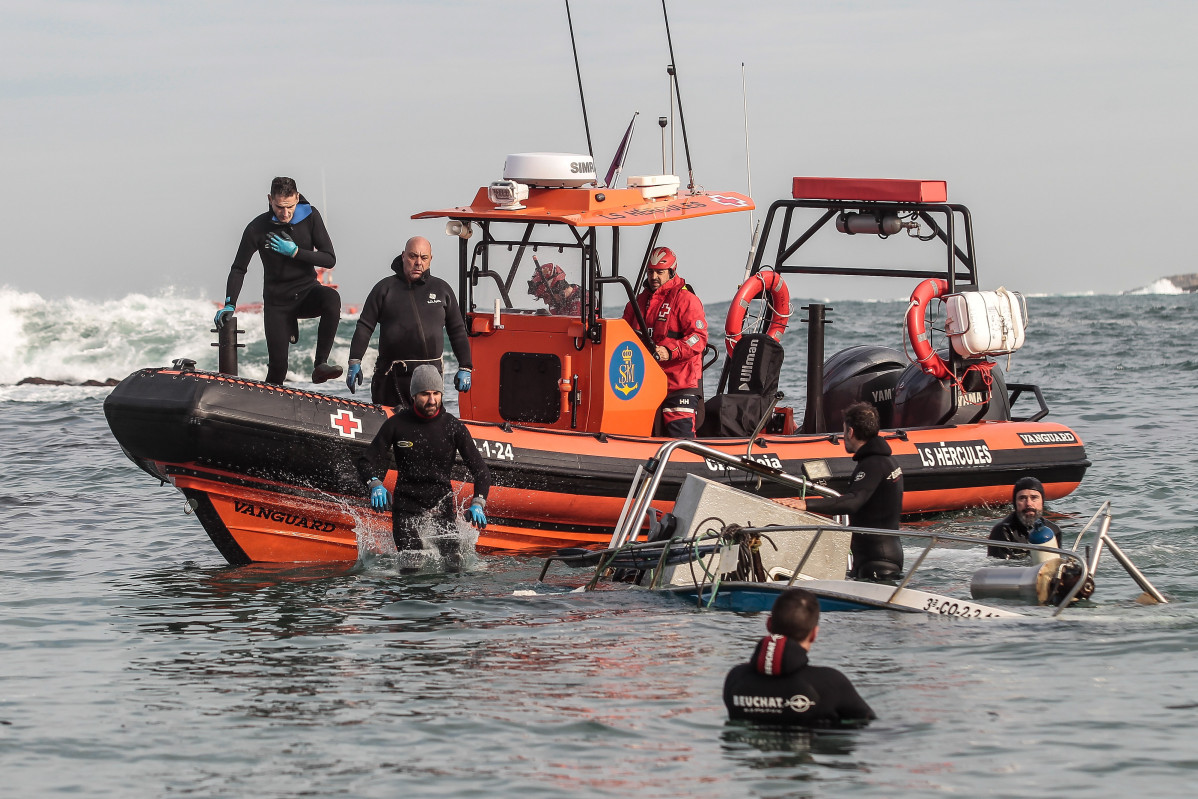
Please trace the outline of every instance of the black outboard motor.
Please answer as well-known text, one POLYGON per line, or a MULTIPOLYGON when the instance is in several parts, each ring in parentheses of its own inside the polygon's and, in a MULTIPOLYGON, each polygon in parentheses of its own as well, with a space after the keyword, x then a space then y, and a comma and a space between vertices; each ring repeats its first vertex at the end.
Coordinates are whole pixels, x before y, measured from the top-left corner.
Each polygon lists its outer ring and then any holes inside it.
POLYGON ((826 361, 823 372, 824 391, 823 396, 825 423, 823 430, 804 432, 840 432, 843 427, 843 413, 845 408, 858 401, 869 401, 878 410, 880 425, 883 429, 892 427, 894 391, 907 361, 901 352, 892 348, 874 345, 858 345, 837 352, 826 361))
MULTIPOLYGON (((893 414, 893 428, 923 427, 944 424, 967 424, 985 420, 1010 420, 1010 403, 1001 367, 996 364, 990 369, 991 385, 987 386, 981 372, 975 370, 967 372, 963 381, 964 393, 958 396, 957 407, 954 412, 952 392, 956 389, 950 380, 941 380, 927 374, 916 364, 910 364, 900 376, 894 393, 893 414)), ((941 355, 947 363, 949 353, 941 351, 941 355)), ((971 362, 963 361, 966 366, 971 362)))

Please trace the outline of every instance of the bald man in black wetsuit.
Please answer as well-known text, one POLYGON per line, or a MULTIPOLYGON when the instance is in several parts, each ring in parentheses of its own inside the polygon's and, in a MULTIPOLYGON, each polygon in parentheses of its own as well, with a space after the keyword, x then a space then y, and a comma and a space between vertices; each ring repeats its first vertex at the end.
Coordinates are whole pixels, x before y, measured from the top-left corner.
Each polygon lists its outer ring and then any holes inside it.
MULTIPOLYGON (((848 514, 851 526, 899 530, 903 492, 903 476, 890 447, 879 435, 879 419, 876 409, 870 403, 860 402, 849 406, 844 413, 844 446, 853 456, 855 464, 847 491, 839 497, 814 497, 787 504, 798 509, 826 515, 848 514)), ((853 532, 851 539, 852 564, 850 576, 858 579, 877 580, 893 579, 901 573, 904 555, 898 537, 853 532)))
POLYGON ((320 213, 298 191, 294 179, 277 176, 272 182, 267 211, 251 221, 245 229, 228 277, 225 304, 215 317, 216 328, 222 328, 227 317, 233 314, 251 258, 257 251, 263 266, 263 319, 268 352, 267 383, 282 384, 287 376, 289 344, 297 341, 298 319, 320 317, 312 381, 320 384, 342 374, 342 367, 327 363, 340 318, 341 300, 337 291, 318 282, 315 267, 333 268, 337 259, 320 213))
POLYGON ((848 678, 836 669, 809 665, 808 653, 818 634, 819 610, 818 598, 806 589, 792 588, 780 593, 765 624, 770 634, 759 642, 750 661, 733 668, 726 677, 723 696, 730 719, 820 729, 839 729, 861 727, 877 716, 857 692, 848 678))
POLYGON ((469 391, 472 367, 469 338, 454 292, 447 282, 430 274, 432 257, 431 246, 427 239, 417 236, 409 239, 402 254, 393 260, 391 267, 395 274, 380 281, 373 287, 363 305, 350 348, 346 383, 352 393, 362 383, 361 360, 365 354, 375 327, 380 326, 379 353, 371 385, 371 398, 374 403, 393 406, 405 404, 413 371, 422 364, 429 364, 441 372, 445 333, 447 334, 459 367, 453 383, 459 392, 469 391))

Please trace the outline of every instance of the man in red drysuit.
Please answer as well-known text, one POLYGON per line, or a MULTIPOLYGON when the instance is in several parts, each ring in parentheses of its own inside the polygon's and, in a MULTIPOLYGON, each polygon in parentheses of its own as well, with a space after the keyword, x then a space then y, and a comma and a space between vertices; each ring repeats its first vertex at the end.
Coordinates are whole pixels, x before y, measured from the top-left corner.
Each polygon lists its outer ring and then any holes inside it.
MULTIPOLYGON (((650 255, 644 291, 637 295, 636 302, 648 326, 648 335, 655 346, 653 355, 667 376, 667 396, 661 408, 662 421, 666 435, 673 438, 695 438, 696 417, 702 405, 702 356, 707 343, 708 332, 703 305, 683 279, 677 275, 675 254, 668 247, 656 247, 650 255)), ((622 317, 635 328, 637 323, 633 306, 629 302, 622 317)))

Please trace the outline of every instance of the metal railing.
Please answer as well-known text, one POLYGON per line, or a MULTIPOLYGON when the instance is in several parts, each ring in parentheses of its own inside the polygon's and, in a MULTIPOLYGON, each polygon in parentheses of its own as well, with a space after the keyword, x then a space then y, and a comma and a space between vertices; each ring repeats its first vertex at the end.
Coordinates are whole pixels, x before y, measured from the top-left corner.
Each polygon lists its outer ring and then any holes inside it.
POLYGON ((1147 594, 1158 603, 1165 604, 1169 601, 1157 590, 1108 534, 1112 518, 1110 501, 1106 500, 1080 531, 1071 550, 1076 551, 1080 544, 1084 535, 1101 516, 1101 520, 1088 567, 1092 574, 1096 571, 1104 544, 1128 574, 1140 587, 1147 594))
POLYGON ((825 496, 840 496, 837 492, 757 461, 748 456, 734 456, 692 440, 680 439, 664 443, 652 458, 637 467, 632 483, 609 543, 609 549, 617 549, 629 543, 635 543, 663 478, 666 465, 675 452, 682 450, 758 476, 758 488, 762 480, 768 480, 794 488, 803 493, 815 493, 825 496))

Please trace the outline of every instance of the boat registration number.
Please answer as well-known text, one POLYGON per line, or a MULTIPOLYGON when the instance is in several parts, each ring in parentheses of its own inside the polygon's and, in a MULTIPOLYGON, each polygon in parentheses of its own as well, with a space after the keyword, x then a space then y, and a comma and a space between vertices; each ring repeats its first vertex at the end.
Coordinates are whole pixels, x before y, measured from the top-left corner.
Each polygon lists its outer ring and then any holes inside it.
POLYGON ((511 443, 485 441, 487 440, 476 440, 475 443, 484 458, 499 460, 514 461, 514 453, 511 443))
POLYGON ((932 598, 928 598, 923 609, 929 613, 966 618, 980 618, 997 617, 995 613, 987 609, 962 602, 932 598))

